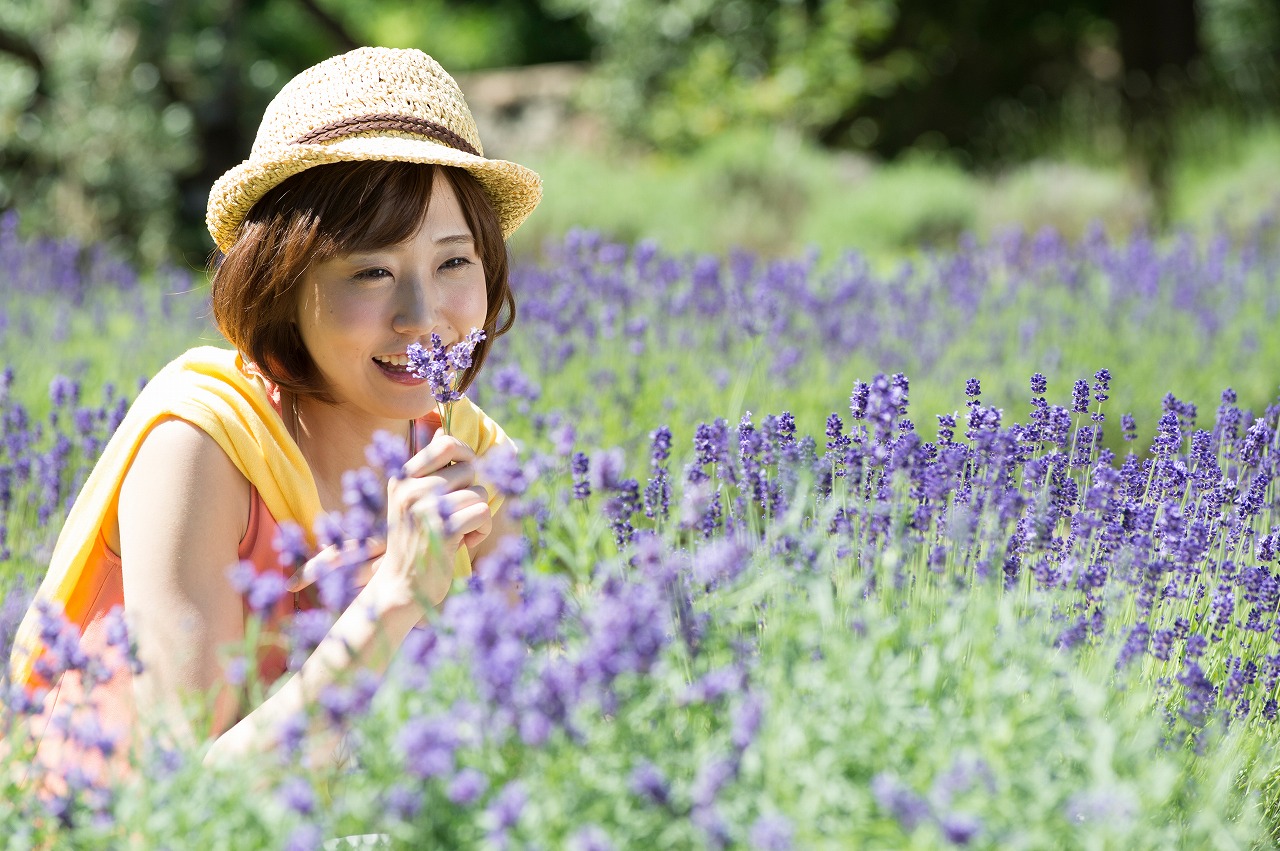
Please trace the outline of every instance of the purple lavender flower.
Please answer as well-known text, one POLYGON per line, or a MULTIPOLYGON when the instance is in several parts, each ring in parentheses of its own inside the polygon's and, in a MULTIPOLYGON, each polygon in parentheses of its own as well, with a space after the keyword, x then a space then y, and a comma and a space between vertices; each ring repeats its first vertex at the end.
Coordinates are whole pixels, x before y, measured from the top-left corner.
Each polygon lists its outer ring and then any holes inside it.
POLYGON ((457 388, 460 374, 471 367, 475 347, 486 338, 485 331, 473 327, 465 337, 447 349, 438 334, 431 333, 429 349, 413 342, 407 349, 410 371, 419 378, 427 381, 430 392, 438 405, 442 407, 442 422, 446 434, 450 433, 452 404, 461 399, 465 394, 457 388))
POLYGON ((794 834, 791 822, 782 815, 762 815, 753 823, 748 835, 748 840, 751 847, 757 851, 791 851, 794 840, 794 834))
POLYGON ((415 717, 406 722, 397 736, 397 743, 404 756, 406 768, 413 775, 422 778, 440 777, 452 774, 454 767, 455 751, 460 743, 454 719, 446 717, 415 717))
POLYGON ((1090 389, 1087 381, 1080 379, 1075 381, 1073 389, 1073 400, 1072 411, 1075 413, 1086 413, 1088 410, 1090 389))
POLYGON ((403 784, 396 784, 387 791, 383 799, 384 808, 396 818, 404 823, 410 821, 420 812, 423 801, 421 793, 414 790, 403 784))
POLYGON ((1110 371, 1104 368, 1098 370, 1095 374, 1095 382, 1093 386, 1094 400, 1100 404, 1108 400, 1109 385, 1112 377, 1110 371))
POLYGON ((644 511, 647 518, 665 520, 669 513, 670 491, 670 479, 666 464, 670 454, 672 436, 669 427, 661 426, 650 434, 651 444, 650 466, 651 474, 644 492, 644 511))
POLYGON ((56 375, 51 381, 49 389, 50 400, 55 408, 73 406, 78 403, 80 395, 80 384, 74 380, 62 375, 56 375))
POLYGON ((656 805, 666 807, 670 805, 670 797, 669 784, 660 770, 649 761, 641 761, 632 771, 629 781, 629 787, 635 795, 656 805))
POLYGON ((378 430, 373 434, 371 443, 366 449, 366 458, 369 466, 385 479, 400 479, 405 476, 403 468, 408 459, 408 448, 403 437, 384 430, 378 430))
POLYGON ((871 791, 878 805, 898 822, 906 832, 910 833, 931 816, 930 806, 925 799, 904 784, 893 773, 881 772, 872 779, 871 791))
POLYGON ((526 375, 516 363, 507 363, 496 369, 490 377, 489 382, 495 392, 506 398, 518 400, 518 409, 522 413, 528 413, 532 402, 536 402, 541 396, 541 389, 538 384, 526 375))
POLYGON ((1182 671, 1177 675, 1177 681, 1184 689, 1182 707, 1180 711, 1181 716, 1196 727, 1203 726, 1215 703, 1217 690, 1204 674, 1199 664, 1189 656, 1182 671))
POLYGON ((745 750, 754 740, 763 720, 763 699, 758 691, 752 690, 745 697, 732 713, 731 742, 740 751, 745 750))
POLYGON ((569 844, 570 851, 613 851, 615 846, 603 829, 595 825, 587 825, 575 833, 569 844))
POLYGON ((695 779, 690 792, 694 808, 705 810, 713 807, 722 789, 737 776, 738 764, 734 759, 714 758, 702 766, 695 779))
POLYGON ((1132 628, 1122 648, 1116 665, 1117 669, 1124 669, 1135 657, 1139 657, 1145 652, 1150 636, 1149 625, 1145 622, 1140 622, 1132 628))
POLYGON ((446 794, 451 802, 460 806, 469 806, 477 802, 487 789, 489 782, 487 776, 478 770, 468 767, 459 771, 450 781, 446 794))
POLYGON ((622 486, 626 463, 625 455, 620 448, 615 448, 599 452, 592 458, 588 474, 588 479, 591 490, 595 492, 612 491, 618 490, 622 486))
POLYGON ((491 803, 487 811, 490 818, 495 824, 495 832, 502 833, 515 826, 518 822, 528 800, 528 795, 521 781, 516 780, 508 783, 500 790, 491 803))
POLYGON ((525 494, 538 475, 536 464, 522 464, 514 447, 509 444, 499 444, 481 456, 476 463, 477 476, 481 482, 491 485, 499 493, 508 498, 519 498, 525 494))
POLYGON ((631 477, 618 483, 614 494, 606 502, 603 508, 618 545, 622 546, 633 541, 634 527, 631 522, 631 518, 640 507, 639 482, 631 477))
POLYGON ((1042 374, 1037 372, 1030 378, 1030 386, 1032 394, 1042 396, 1046 394, 1047 390, 1047 378, 1042 374))
POLYGON ((1136 431, 1137 429, 1136 422, 1132 414, 1126 413, 1121 416, 1121 424, 1124 440, 1128 442, 1135 440, 1137 436, 1136 431))
POLYGON ((279 800, 289 809, 303 816, 311 815, 315 811, 316 799, 311 784, 302 778, 295 775, 288 778, 282 783, 278 791, 279 800))
POLYGON ((273 549, 277 552, 279 564, 286 568, 298 568, 309 559, 309 549, 304 532, 299 525, 287 520, 279 524, 272 542, 273 549))
POLYGON ((252 612, 261 616, 269 612, 284 596, 287 592, 285 578, 280 574, 273 572, 265 572, 255 577, 246 595, 246 602, 252 612))
POLYGON ((745 684, 745 672, 735 664, 712 670, 688 686, 678 700, 681 704, 696 703, 712 703, 720 700, 727 695, 738 692, 745 684))
POLYGON ((855 381, 850 399, 850 409, 852 418, 855 422, 865 419, 867 408, 869 402, 870 386, 862 381, 855 381))
POLYGON ((324 836, 318 825, 307 823, 298 826, 290 834, 284 846, 285 851, 315 851, 324 845, 324 836))
POLYGON ((583 500, 589 497, 592 491, 590 480, 590 473, 591 465, 588 456, 581 452, 576 452, 571 456, 570 469, 573 480, 573 494, 575 499, 583 500))
POLYGON ((947 813, 939 821, 939 826, 946 840, 953 845, 967 845, 982 832, 982 821, 974 815, 963 813, 947 813))

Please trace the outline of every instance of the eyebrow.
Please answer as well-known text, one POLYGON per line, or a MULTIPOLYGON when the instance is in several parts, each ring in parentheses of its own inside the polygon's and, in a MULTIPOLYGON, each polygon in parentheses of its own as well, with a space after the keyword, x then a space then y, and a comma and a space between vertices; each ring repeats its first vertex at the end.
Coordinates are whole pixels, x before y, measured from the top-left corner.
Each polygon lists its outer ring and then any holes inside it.
MULTIPOLYGON (((470 246, 475 244, 474 238, 470 233, 462 232, 443 236, 432 240, 437 245, 465 245, 470 246)), ((361 262, 372 258, 385 249, 375 248, 352 251, 344 255, 347 260, 355 262, 361 262)))

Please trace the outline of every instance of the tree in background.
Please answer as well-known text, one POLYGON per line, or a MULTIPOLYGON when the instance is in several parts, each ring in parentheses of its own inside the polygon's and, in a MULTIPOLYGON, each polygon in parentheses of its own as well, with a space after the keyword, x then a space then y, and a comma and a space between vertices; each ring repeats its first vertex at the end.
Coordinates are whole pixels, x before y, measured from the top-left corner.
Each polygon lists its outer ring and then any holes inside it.
POLYGON ((581 57, 589 48, 581 27, 548 17, 534 0, 460 3, 426 0, 407 5, 396 0, 8 0, 0 5, 0 209, 18 208, 25 227, 88 241, 111 241, 123 252, 150 263, 179 256, 188 266, 202 266, 212 246, 203 226, 205 199, 213 179, 246 156, 265 104, 291 75, 329 56, 363 44, 420 47, 453 71, 581 57))
POLYGON ((201 266, 211 246, 203 230, 204 201, 213 179, 246 155, 262 109, 287 78, 317 61, 360 44, 420 47, 455 72, 593 57, 597 67, 589 104, 613 123, 619 137, 675 151, 697 148, 732 128, 780 126, 830 147, 864 149, 888 157, 917 148, 945 149, 979 163, 1035 154, 1045 127, 1067 112, 1108 157, 1127 156, 1145 165, 1157 199, 1170 152, 1169 116, 1187 102, 1227 103, 1239 112, 1273 114, 1280 94, 1280 12, 1273 0, 691 0, 324 0, 6 0, 0 4, 0 209, 17 207, 27 227, 93 240, 112 239, 129 254, 152 261, 179 255, 188 265, 201 266))
POLYGON ((0 5, 0 207, 20 206, 22 214, 53 232, 88 238, 114 232, 138 246, 143 256, 161 257, 171 235, 176 175, 192 167, 197 155, 191 143, 191 111, 179 102, 160 96, 157 67, 142 60, 140 28, 119 22, 126 0, 87 0, 83 3, 27 0, 0 5))
POLYGON ((543 0, 554 11, 582 16, 598 46, 601 94, 595 98, 629 137, 661 147, 692 147, 743 123, 791 127, 831 147, 870 150, 888 158, 918 147, 950 150, 969 160, 996 162, 1024 154, 1044 125, 1060 119, 1064 104, 1084 104, 1070 116, 1129 149, 1121 152, 1143 163, 1158 199, 1169 154, 1169 120, 1188 101, 1233 99, 1242 107, 1273 112, 1280 89, 1280 15, 1273 0, 915 0, 662 0, 650 3, 620 3, 613 0, 543 0))
POLYGON ((605 0, 545 0, 549 8, 565 15, 582 15, 599 47, 600 71, 592 101, 600 104, 628 138, 644 139, 661 148, 685 148, 702 143, 740 124, 781 123, 809 136, 819 136, 854 110, 868 94, 887 94, 924 74, 912 51, 882 49, 899 16, 895 0, 783 0, 667 0, 655 3, 618 3, 605 0))

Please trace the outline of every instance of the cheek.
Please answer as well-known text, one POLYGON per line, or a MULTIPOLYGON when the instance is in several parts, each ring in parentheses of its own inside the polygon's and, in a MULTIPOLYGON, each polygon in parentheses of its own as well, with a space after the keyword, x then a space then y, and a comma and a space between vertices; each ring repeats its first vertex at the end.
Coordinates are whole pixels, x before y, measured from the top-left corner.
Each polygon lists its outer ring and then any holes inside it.
POLYGON ((454 319, 455 324, 461 324, 467 326, 457 329, 462 333, 466 333, 472 326, 481 327, 487 314, 487 295, 485 282, 482 276, 478 281, 452 294, 447 309, 454 319))
POLYGON ((352 300, 337 298, 321 290, 312 294, 300 308, 298 322, 302 339, 313 358, 319 363, 358 343, 361 338, 360 333, 368 319, 358 302, 352 300))

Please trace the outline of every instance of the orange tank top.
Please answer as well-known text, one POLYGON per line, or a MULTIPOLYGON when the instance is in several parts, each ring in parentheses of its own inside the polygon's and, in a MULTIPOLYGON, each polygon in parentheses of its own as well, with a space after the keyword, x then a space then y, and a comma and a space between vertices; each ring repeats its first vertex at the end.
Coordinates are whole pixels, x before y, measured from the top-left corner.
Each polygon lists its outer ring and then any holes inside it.
MULTIPOLYGON (((84 674, 76 669, 65 672, 45 695, 40 711, 33 717, 28 729, 37 742, 36 757, 44 775, 43 787, 56 793, 63 789, 62 777, 73 768, 101 778, 106 771, 118 776, 126 773, 136 716, 131 665, 123 653, 109 643, 110 613, 125 606, 120 556, 109 549, 101 533, 94 549, 91 579, 98 585, 93 602, 77 625, 81 635, 80 647, 87 656, 103 661, 108 676, 87 688, 84 674), (84 747, 84 739, 104 735, 115 740, 114 757, 106 760, 97 746, 84 747)), ((252 487, 247 529, 238 549, 238 559, 252 564, 259 575, 268 572, 284 574, 273 545, 278 526, 256 489, 252 487)), ((257 664, 258 681, 268 687, 285 673, 288 661, 280 643, 271 641, 268 636, 278 635, 285 619, 301 609, 315 607, 309 595, 285 595, 267 618, 257 664)), ((251 614, 246 602, 246 618, 251 614)))

